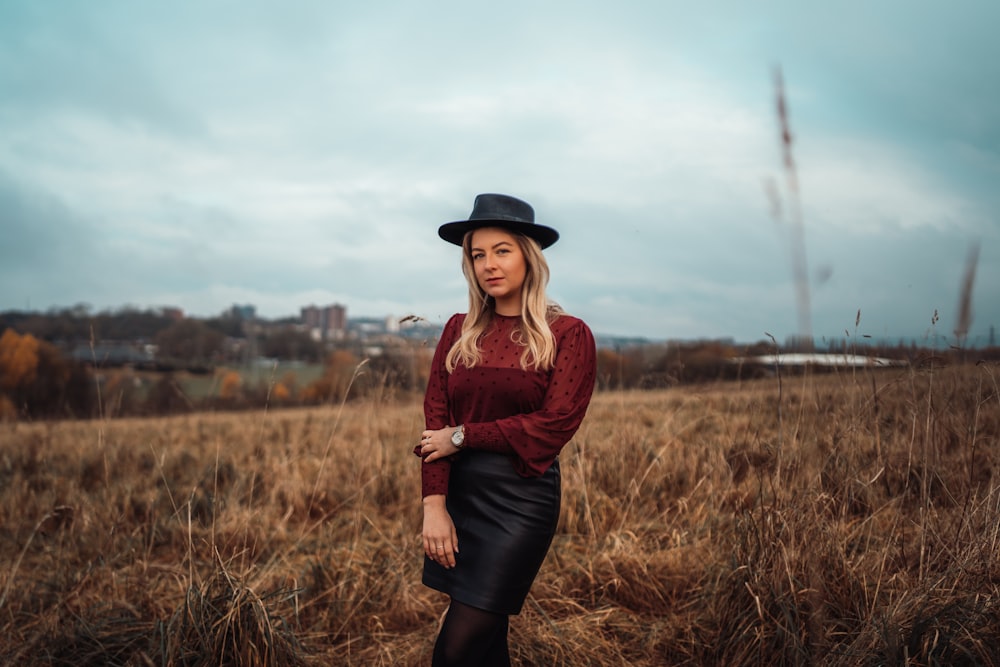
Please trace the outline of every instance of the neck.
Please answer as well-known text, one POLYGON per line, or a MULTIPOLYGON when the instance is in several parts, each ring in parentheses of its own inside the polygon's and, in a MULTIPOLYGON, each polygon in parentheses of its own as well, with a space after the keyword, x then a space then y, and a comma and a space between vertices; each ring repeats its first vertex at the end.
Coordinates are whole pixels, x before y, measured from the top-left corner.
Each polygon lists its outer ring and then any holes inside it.
POLYGON ((519 316, 521 313, 521 305, 520 298, 509 298, 495 301, 494 312, 499 315, 506 316, 519 316))

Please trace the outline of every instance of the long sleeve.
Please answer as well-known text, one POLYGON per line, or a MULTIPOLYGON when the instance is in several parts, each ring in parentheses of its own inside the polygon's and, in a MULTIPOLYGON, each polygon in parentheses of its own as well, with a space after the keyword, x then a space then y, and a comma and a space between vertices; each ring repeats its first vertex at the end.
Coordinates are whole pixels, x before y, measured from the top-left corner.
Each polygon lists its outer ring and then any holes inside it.
MULTIPOLYGON (((448 373, 445 367, 445 359, 449 350, 461 332, 462 315, 453 315, 446 324, 436 347, 432 360, 427 389, 424 400, 425 429, 438 430, 450 425, 451 417, 448 396, 448 373)), ((421 463, 421 477, 422 497, 447 493, 451 462, 450 458, 443 458, 430 463, 421 463)), ((420 448, 417 444, 413 452, 419 456, 420 448)))

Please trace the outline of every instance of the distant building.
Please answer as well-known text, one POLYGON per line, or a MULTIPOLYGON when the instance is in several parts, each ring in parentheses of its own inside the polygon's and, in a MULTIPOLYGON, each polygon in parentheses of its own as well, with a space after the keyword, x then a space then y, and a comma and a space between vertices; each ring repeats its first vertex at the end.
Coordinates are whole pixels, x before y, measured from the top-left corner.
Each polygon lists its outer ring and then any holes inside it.
POLYGON ((814 338, 810 335, 801 335, 797 334, 786 337, 784 349, 789 352, 812 352, 815 348, 814 338))
POLYGON ((752 357, 730 359, 731 363, 758 363, 769 367, 784 366, 802 367, 806 366, 827 367, 882 367, 905 366, 909 364, 906 360, 892 359, 854 354, 840 353, 813 353, 791 352, 789 353, 763 355, 752 357))
POLYGON ((256 309, 254 305, 249 304, 243 305, 237 304, 233 304, 229 311, 229 316, 235 319, 246 321, 252 321, 256 319, 256 309))
POLYGON ((70 357, 77 361, 91 364, 101 367, 114 367, 118 366, 150 364, 154 361, 154 346, 147 344, 128 342, 116 342, 112 341, 93 344, 79 344, 71 350, 70 357))
POLYGON ((323 307, 312 305, 301 308, 301 321, 311 333, 315 339, 324 341, 344 339, 347 328, 347 312, 346 307, 340 304, 334 304, 323 307))
POLYGON ((181 308, 173 307, 164 307, 160 309, 162 314, 166 317, 171 319, 175 321, 179 321, 184 319, 184 313, 181 308))

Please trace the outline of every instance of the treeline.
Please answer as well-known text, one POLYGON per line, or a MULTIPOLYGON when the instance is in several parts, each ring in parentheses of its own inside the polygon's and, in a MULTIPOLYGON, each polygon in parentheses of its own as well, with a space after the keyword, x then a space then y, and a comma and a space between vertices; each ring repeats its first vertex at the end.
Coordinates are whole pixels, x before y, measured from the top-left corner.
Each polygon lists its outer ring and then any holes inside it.
POLYGON ((104 368, 66 358, 55 346, 34 336, 7 329, 0 337, 0 420, 26 420, 166 415, 205 410, 237 410, 316 405, 352 400, 374 395, 390 397, 394 394, 420 392, 426 386, 431 350, 426 346, 404 343, 367 358, 347 349, 336 349, 325 358, 320 376, 304 383, 294 371, 286 371, 280 376, 265 367, 251 372, 225 368, 211 371, 206 377, 186 371, 174 372, 149 372, 130 366, 104 368), (208 390, 194 390, 195 381, 206 386, 208 390))
MULTIPOLYGON (((51 310, 43 313, 30 311, 0 311, 0 330, 11 328, 23 334, 27 333, 39 339, 55 343, 76 343, 94 340, 100 341, 115 340, 150 340, 179 321, 168 309, 141 309, 126 307, 118 310, 93 313, 85 304, 68 308, 51 310)), ((204 326, 225 336, 242 337, 242 321, 237 318, 227 316, 199 320, 204 326)))
POLYGON ((426 342, 404 340, 367 355, 360 341, 332 346, 316 340, 293 319, 248 322, 231 315, 205 319, 182 317, 170 310, 128 308, 94 314, 85 305, 42 313, 10 311, 0 313, 0 419, 47 419, 161 415, 192 411, 312 405, 330 401, 349 400, 376 392, 416 391, 426 385, 426 342), (323 368, 318 378, 314 373, 283 372, 280 377, 261 365, 267 359, 323 368))
MULTIPOLYGON (((379 393, 422 392, 426 383, 434 341, 397 340, 376 351, 366 350, 360 341, 331 348, 315 340, 292 321, 271 322, 248 333, 248 323, 231 316, 206 319, 182 318, 160 310, 129 310, 92 314, 85 306, 44 313, 0 312, 0 419, 82 418, 160 415, 201 410, 231 410, 313 405, 347 400, 379 393), (261 357, 322 367, 319 375, 259 367, 261 357), (108 342, 155 350, 155 356, 116 357, 108 342)), ((787 342, 781 348, 772 340, 742 346, 716 341, 633 344, 598 350, 598 390, 653 389, 680 385, 754 378, 775 374, 774 367, 752 361, 757 356, 800 351, 819 351, 811 341, 787 342)), ((931 350, 912 343, 891 345, 862 338, 826 341, 822 351, 903 360, 916 366, 925 363, 970 363, 1000 360, 1000 348, 931 350)))
POLYGON ((41 313, 18 311, 0 312, 0 331, 11 329, 51 344, 68 356, 103 367, 121 365, 123 358, 107 351, 110 345, 139 347, 145 344, 156 350, 155 359, 151 356, 144 361, 129 357, 127 363, 143 365, 150 369, 165 371, 189 370, 206 371, 216 366, 244 362, 256 356, 321 364, 327 352, 324 345, 296 326, 293 320, 277 320, 248 332, 248 327, 254 325, 232 314, 209 318, 179 317, 168 309, 137 309, 131 308, 93 313, 83 305, 41 313))
MULTIPOLYGON (((598 350, 598 389, 651 389, 682 385, 756 378, 774 375, 776 371, 773 365, 754 361, 756 357, 797 352, 820 352, 904 361, 907 365, 919 366, 930 363, 949 364, 1000 361, 1000 346, 971 350, 953 347, 942 351, 921 347, 913 343, 886 344, 863 341, 836 340, 827 342, 823 349, 807 344, 777 346, 774 342, 764 341, 742 346, 714 341, 677 342, 629 346, 619 349, 603 348, 598 350)), ((832 372, 835 368, 818 365, 798 367, 784 367, 781 372, 789 374, 801 373, 807 368, 812 372, 832 372)))

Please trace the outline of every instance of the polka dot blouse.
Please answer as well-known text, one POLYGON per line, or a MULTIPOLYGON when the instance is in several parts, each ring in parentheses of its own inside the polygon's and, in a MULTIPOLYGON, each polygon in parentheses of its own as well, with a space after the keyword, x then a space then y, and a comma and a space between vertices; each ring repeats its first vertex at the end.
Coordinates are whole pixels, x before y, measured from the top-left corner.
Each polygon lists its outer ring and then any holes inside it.
MULTIPOLYGON (((541 372, 521 369, 522 346, 513 339, 521 318, 495 315, 487 334, 481 339, 482 361, 472 369, 460 365, 450 375, 445 368, 445 357, 460 334, 465 314, 456 314, 448 321, 436 348, 424 404, 426 427, 433 430, 465 424, 465 447, 509 454, 516 471, 523 476, 539 476, 545 472, 579 427, 587 410, 594 387, 596 371, 596 347, 592 333, 583 321, 564 313, 550 324, 558 348, 554 368, 541 372)), ((422 495, 447 494, 450 457, 422 465, 422 495)))

